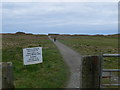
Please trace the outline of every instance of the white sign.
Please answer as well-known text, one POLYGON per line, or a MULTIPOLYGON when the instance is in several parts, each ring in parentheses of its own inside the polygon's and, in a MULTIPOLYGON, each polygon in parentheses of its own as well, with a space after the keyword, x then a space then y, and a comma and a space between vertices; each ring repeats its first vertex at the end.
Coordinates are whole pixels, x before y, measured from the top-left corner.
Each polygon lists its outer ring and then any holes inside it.
POLYGON ((35 47, 33 48, 27 48, 23 49, 23 57, 24 65, 34 64, 41 63, 42 63, 42 47, 35 47))

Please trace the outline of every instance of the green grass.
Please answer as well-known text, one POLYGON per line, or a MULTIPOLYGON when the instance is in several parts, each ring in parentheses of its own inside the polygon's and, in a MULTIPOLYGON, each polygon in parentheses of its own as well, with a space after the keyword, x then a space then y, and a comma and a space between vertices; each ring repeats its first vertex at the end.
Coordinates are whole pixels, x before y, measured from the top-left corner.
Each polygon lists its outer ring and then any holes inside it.
MULTIPOLYGON (((102 51, 103 55, 104 53, 107 54, 118 54, 118 38, 117 34, 116 36, 74 36, 76 35, 72 36, 73 35, 69 36, 71 35, 64 36, 66 35, 62 36, 58 36, 57 39, 61 42, 65 44, 73 49, 83 55, 100 55, 102 51)), ((120 69, 118 65, 118 58, 116 57, 110 57, 112 58, 108 57, 110 58, 102 58, 104 59, 103 68, 108 69, 120 69)), ((105 79, 102 81, 105 83, 109 83, 109 80, 105 79)), ((118 73, 115 73, 115 75, 118 75, 118 73)))
POLYGON ((13 66, 14 78, 14 83, 16 88, 62 88, 66 85, 68 78, 68 73, 69 75, 68 68, 64 62, 63 63, 63 59, 53 43, 49 40, 47 36, 33 35, 12 35, 8 34, 2 36, 2 46, 3 44, 2 51, 2 61, 5 62, 12 62, 14 67, 13 66), (41 46, 43 47, 43 63, 39 64, 24 66, 23 63, 23 53, 22 49, 24 48, 33 47, 38 47, 41 46))
MULTIPOLYGON (((61 36, 57 37, 58 39, 58 40, 72 48, 78 52, 83 55, 100 55, 101 51, 103 53, 114 54, 118 53, 118 37, 116 36, 61 36)), ((109 69, 112 68, 118 68, 118 58, 104 58, 104 68, 108 69, 109 67, 109 69)))
POLYGON ((100 36, 63 36, 59 37, 60 41, 66 44, 79 52, 83 55, 92 55, 92 54, 94 55, 100 53, 98 52, 109 53, 118 53, 118 37, 114 37, 100 36))

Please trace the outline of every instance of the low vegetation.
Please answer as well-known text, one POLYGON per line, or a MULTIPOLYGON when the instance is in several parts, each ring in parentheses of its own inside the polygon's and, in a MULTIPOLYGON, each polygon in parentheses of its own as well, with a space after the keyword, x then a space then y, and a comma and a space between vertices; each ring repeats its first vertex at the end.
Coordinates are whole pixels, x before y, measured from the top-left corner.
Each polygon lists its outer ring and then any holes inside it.
POLYGON ((60 88, 64 87, 68 78, 68 73, 69 73, 66 65, 64 64, 63 59, 54 45, 48 38, 48 37, 44 35, 40 35, 20 34, 4 34, 2 37, 2 61, 5 62, 12 62, 14 67, 13 69, 14 71, 14 83, 16 88, 60 88), (24 66, 23 63, 23 53, 22 49, 24 48, 33 47, 38 47, 41 46, 43 47, 43 63, 39 64, 24 66))
MULTIPOLYGON (((101 53, 106 54, 118 54, 118 50, 120 50, 120 48, 118 48, 118 35, 96 35, 92 36, 84 35, 60 35, 62 36, 58 36, 57 39, 61 42, 65 44, 78 52, 83 55, 100 55, 101 53)), ((110 57, 108 58, 103 58, 104 62, 103 64, 103 68, 108 69, 120 69, 119 64, 120 64, 119 59, 120 58, 114 57, 110 58, 110 57)), ((118 83, 118 80, 113 80, 112 78, 111 82, 109 78, 105 78, 107 79, 102 79, 102 83, 108 83, 106 84, 113 83, 118 83)), ((117 73, 112 73, 113 76, 118 77, 118 74, 120 77, 120 73, 119 73, 115 72, 117 73)), ((109 86, 108 88, 119 88, 117 87, 109 86)), ((109 73, 108 74, 109 76, 109 73)))
MULTIPOLYGON (((78 52, 83 55, 100 55, 101 53, 106 54, 117 54, 118 52, 118 36, 116 35, 111 36, 113 35, 108 36, 106 35, 107 36, 101 35, 90 36, 86 35, 64 35, 57 37, 59 41, 60 41, 65 44, 69 46, 78 52)), ((104 58, 105 63, 104 64, 104 68, 108 69, 109 67, 109 69, 112 68, 118 68, 118 58, 104 58)))

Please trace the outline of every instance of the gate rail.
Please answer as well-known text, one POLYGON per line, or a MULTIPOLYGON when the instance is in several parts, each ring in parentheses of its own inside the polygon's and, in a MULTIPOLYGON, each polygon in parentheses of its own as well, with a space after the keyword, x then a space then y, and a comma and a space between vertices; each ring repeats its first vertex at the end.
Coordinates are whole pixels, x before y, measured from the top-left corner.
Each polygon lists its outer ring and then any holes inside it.
POLYGON ((103 54, 103 57, 120 57, 120 54, 103 54))

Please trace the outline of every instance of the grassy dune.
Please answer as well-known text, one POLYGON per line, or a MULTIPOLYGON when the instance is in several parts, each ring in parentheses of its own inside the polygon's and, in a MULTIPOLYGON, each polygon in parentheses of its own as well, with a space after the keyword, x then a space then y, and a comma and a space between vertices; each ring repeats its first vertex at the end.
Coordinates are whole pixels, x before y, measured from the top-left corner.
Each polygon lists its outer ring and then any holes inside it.
POLYGON ((48 38, 47 36, 33 35, 12 35, 8 34, 2 36, 2 61, 7 62, 12 62, 14 66, 13 71, 14 69, 14 83, 16 88, 60 88, 64 87, 68 78, 68 69, 66 65, 64 64, 63 59, 54 45, 48 38), (43 48, 43 63, 39 64, 32 65, 26 66, 23 65, 23 59, 22 50, 23 48, 34 47, 39 47, 37 46, 42 46, 43 48))
MULTIPOLYGON (((103 53, 114 54, 118 53, 118 37, 117 35, 111 36, 104 36, 100 35, 92 36, 74 36, 76 35, 72 36, 74 35, 69 36, 71 35, 65 36, 66 35, 57 37, 59 41, 60 41, 65 44, 69 46, 78 52, 83 55, 99 55, 101 51, 103 53)), ((118 58, 104 58, 104 68, 118 68, 118 58)))

